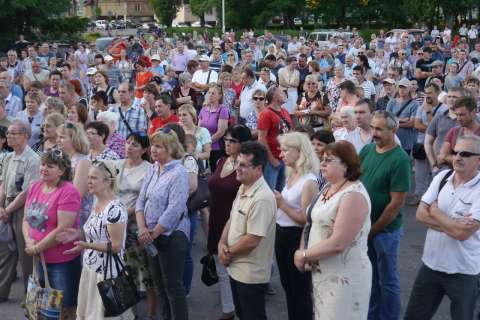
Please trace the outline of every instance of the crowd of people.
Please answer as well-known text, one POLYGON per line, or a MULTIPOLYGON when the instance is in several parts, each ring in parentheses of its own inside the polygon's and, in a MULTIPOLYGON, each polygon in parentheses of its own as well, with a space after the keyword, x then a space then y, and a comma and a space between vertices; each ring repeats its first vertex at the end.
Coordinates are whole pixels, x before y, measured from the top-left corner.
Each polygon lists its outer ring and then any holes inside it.
MULTIPOLYGON (((121 265, 106 270, 107 250, 118 256, 132 270, 137 290, 142 293, 146 308, 132 307, 133 315, 147 319, 188 319, 188 298, 197 261, 192 260, 192 244, 199 223, 207 239, 207 252, 215 261, 221 304, 219 319, 266 319, 266 297, 272 272, 278 271, 286 299, 288 319, 400 319, 401 313, 398 249, 404 232, 402 218, 405 204, 417 206, 417 220, 428 227, 421 266, 406 308, 405 319, 432 319, 445 294, 451 300, 451 319, 474 319, 480 269, 480 201, 476 192, 480 192, 480 42, 475 25, 464 34, 453 35, 449 28, 413 34, 403 32, 386 37, 383 31, 364 40, 354 29, 352 37, 340 32, 323 47, 303 36, 289 36, 286 44, 268 32, 261 36, 248 32, 209 38, 208 34, 146 40, 143 36, 115 42, 104 52, 97 51, 94 43, 78 43, 61 55, 56 44, 30 44, 20 51, 10 50, 0 63, 0 302, 7 302, 19 262, 26 292, 28 276, 45 261, 51 287, 63 291, 62 309, 66 319, 104 319, 104 307, 96 285, 106 274, 114 279, 122 272, 121 265), (192 204, 201 196, 206 197, 200 206, 192 204)), ((40 271, 40 284, 46 283, 40 271)))

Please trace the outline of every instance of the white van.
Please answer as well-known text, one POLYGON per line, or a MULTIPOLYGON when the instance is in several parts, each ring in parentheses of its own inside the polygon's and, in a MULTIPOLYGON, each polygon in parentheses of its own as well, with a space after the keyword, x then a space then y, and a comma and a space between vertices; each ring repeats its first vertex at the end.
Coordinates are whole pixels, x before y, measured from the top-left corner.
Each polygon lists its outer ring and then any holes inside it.
POLYGON ((319 47, 324 47, 329 45, 329 40, 333 37, 337 36, 338 37, 345 38, 345 40, 349 41, 352 36, 352 33, 350 32, 341 31, 333 29, 326 29, 322 30, 319 30, 311 32, 308 36, 308 41, 315 41, 318 43, 319 47))

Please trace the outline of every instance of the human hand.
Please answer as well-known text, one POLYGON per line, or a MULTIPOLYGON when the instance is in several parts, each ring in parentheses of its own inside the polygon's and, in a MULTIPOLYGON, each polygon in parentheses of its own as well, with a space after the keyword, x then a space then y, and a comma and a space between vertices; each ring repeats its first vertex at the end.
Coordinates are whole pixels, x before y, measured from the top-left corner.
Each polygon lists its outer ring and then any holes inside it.
POLYGON ((80 229, 74 228, 64 228, 63 230, 59 232, 56 236, 56 241, 60 242, 63 244, 70 243, 75 241, 81 239, 82 232, 80 229))
POLYGON ((65 251, 62 253, 67 255, 70 254, 74 254, 79 253, 83 250, 87 248, 88 246, 87 242, 83 241, 75 241, 74 244, 75 246, 71 249, 65 251))
POLYGON ((277 207, 281 209, 283 208, 285 204, 285 200, 282 195, 281 193, 276 190, 275 189, 274 193, 277 205, 277 207))
POLYGON ((140 244, 144 246, 152 242, 153 240, 149 230, 145 227, 141 227, 138 231, 138 240, 140 244))
POLYGON ((231 255, 229 251, 229 249, 227 245, 223 243, 219 243, 218 248, 218 255, 220 263, 221 263, 225 266, 227 266, 230 264, 231 260, 231 255))
POLYGON ((303 256, 303 251, 299 250, 296 250, 294 256, 294 263, 296 267, 299 271, 304 272, 305 270, 305 260, 303 256))

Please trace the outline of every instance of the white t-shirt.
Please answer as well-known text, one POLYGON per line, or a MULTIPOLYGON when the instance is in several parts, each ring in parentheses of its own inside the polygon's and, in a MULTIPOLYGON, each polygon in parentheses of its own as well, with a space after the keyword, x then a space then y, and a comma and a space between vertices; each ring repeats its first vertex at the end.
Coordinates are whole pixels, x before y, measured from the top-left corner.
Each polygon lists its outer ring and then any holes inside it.
MULTIPOLYGON (((361 136, 360 129, 359 127, 356 127, 353 131, 349 132, 343 131, 345 132, 340 132, 338 133, 339 137, 338 140, 335 134, 338 130, 334 132, 334 135, 336 141, 340 140, 344 140, 349 142, 352 143, 355 148, 357 152, 357 154, 359 154, 361 150, 365 145, 373 142, 371 136, 365 141, 363 141, 361 136), (340 135, 343 134, 345 135, 340 135)), ((397 135, 395 135, 395 142, 401 147, 401 143, 397 135)), ((340 128, 343 129, 345 128, 340 128)))
POLYGON ((192 82, 203 84, 216 83, 218 80, 218 72, 211 70, 204 71, 200 69, 194 72, 192 79, 192 82), (210 71, 210 78, 208 78, 208 75, 210 71))
MULTIPOLYGON (((458 273, 462 274, 475 275, 480 274, 480 230, 471 235, 467 240, 463 241, 456 240, 445 233, 428 228, 422 259, 424 264, 433 270, 453 274, 458 273)), ((448 169, 436 175, 421 200, 430 206, 437 199, 439 209, 451 218, 459 218, 463 217, 467 214, 471 214, 474 219, 478 221, 480 220, 480 175, 480 172, 472 179, 464 184, 454 188, 453 183, 454 172, 448 179, 442 190, 438 193, 440 182, 447 173, 448 169)))
MULTIPOLYGON (((301 201, 302 191, 304 186, 306 182, 311 180, 317 182, 318 180, 316 176, 312 172, 304 175, 289 189, 287 183, 281 193, 283 197, 288 205, 296 210, 301 209, 301 201)), ((277 218, 276 220, 277 224, 283 227, 303 227, 303 226, 293 221, 282 209, 278 208, 277 211, 277 218)))

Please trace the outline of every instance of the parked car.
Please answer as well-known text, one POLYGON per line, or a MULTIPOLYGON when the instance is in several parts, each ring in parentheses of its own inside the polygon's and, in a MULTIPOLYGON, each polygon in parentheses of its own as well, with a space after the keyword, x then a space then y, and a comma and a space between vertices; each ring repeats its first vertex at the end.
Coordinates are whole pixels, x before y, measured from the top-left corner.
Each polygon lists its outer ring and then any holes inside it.
POLYGON ((389 37, 393 34, 395 38, 400 39, 401 34, 405 32, 408 32, 409 35, 413 37, 414 37, 418 34, 422 35, 423 34, 425 30, 421 29, 392 29, 385 34, 385 37, 389 37))
POLYGON ((333 37, 345 38, 345 40, 349 40, 353 35, 351 32, 347 32, 334 29, 323 29, 321 30, 316 30, 312 32, 308 35, 308 41, 313 41, 317 42, 320 47, 328 46, 329 42, 329 40, 333 37))
POLYGON ((105 20, 96 20, 95 23, 96 28, 102 30, 106 30, 107 28, 108 22, 105 20))
POLYGON ((302 25, 303 23, 301 19, 299 18, 294 18, 293 23, 294 21, 294 25, 302 25))

